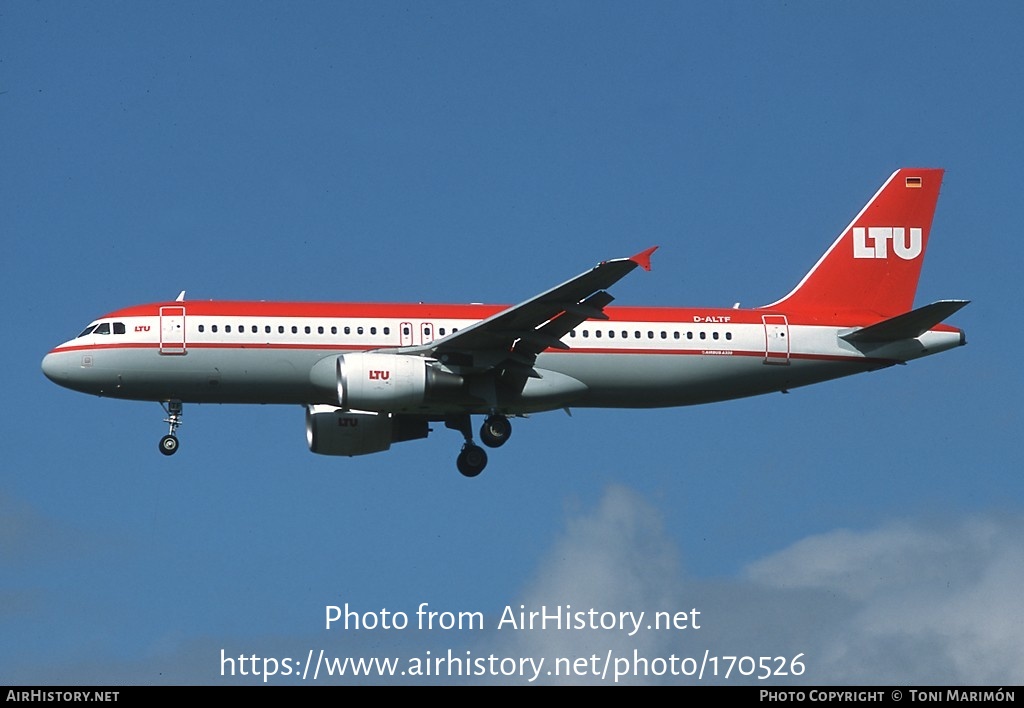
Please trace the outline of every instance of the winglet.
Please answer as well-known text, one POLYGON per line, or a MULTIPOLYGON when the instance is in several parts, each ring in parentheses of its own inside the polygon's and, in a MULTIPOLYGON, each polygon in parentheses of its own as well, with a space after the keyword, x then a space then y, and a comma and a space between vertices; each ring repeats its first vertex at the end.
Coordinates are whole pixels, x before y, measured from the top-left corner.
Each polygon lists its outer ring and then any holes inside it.
POLYGON ((632 261, 636 263, 646 271, 651 271, 651 256, 658 246, 653 246, 629 258, 632 261))

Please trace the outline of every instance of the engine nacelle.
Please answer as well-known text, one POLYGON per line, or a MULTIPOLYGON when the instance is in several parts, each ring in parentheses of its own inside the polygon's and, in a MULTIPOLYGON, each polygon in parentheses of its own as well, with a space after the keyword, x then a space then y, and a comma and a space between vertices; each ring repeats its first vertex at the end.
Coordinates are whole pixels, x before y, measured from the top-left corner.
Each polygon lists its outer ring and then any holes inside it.
POLYGON ((463 377, 437 368, 422 357, 406 355, 361 352, 337 356, 336 365, 338 402, 342 408, 382 412, 389 412, 410 409, 439 400, 455 398, 463 385, 463 377))
POLYGON ((323 405, 314 405, 307 408, 306 417, 307 442, 311 451, 318 454, 344 456, 353 456, 385 451, 394 443, 427 437, 429 430, 426 418, 414 418, 382 413, 345 411, 336 407, 323 405))

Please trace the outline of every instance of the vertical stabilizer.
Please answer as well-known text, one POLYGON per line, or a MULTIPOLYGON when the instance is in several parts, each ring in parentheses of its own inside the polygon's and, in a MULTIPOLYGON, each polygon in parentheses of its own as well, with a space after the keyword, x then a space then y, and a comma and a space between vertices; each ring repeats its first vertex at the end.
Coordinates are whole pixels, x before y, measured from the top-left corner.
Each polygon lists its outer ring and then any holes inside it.
POLYGON ((902 168, 892 175, 791 293, 784 298, 766 307, 809 317, 824 322, 834 321, 842 314, 862 313, 884 318, 896 316, 912 309, 943 174, 941 169, 902 168))

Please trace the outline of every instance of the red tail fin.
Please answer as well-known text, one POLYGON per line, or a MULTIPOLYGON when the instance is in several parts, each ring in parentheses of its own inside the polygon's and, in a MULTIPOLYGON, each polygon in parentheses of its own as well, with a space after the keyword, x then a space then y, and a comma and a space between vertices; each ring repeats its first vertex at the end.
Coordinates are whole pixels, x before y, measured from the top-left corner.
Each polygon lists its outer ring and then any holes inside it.
POLYGON ((881 319, 911 311, 943 175, 942 169, 903 169, 896 171, 886 182, 791 293, 781 300, 765 307, 809 316, 822 321, 833 321, 842 313, 875 314, 881 319))

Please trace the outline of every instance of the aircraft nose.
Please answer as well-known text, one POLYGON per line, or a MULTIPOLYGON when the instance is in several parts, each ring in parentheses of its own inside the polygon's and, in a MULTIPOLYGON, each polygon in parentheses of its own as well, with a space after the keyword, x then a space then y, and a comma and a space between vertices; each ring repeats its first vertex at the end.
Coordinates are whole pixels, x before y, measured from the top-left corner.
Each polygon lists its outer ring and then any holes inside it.
POLYGON ((43 372, 46 377, 55 383, 62 384, 66 382, 68 377, 67 366, 65 359, 61 354, 54 352, 50 352, 43 358, 41 366, 43 372))

